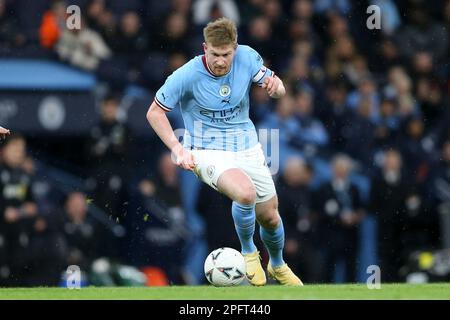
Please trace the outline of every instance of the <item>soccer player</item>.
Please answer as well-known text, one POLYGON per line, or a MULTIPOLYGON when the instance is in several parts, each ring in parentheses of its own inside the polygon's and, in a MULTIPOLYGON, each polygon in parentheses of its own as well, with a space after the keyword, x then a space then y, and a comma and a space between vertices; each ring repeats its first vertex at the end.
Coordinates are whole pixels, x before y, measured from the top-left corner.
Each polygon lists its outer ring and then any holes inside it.
POLYGON ((256 220, 260 225, 260 236, 268 250, 270 259, 267 268, 269 276, 284 285, 304 285, 283 260, 284 234, 283 224, 277 209, 278 205, 275 187, 253 124, 249 117, 249 92, 253 82, 265 89, 271 98, 279 98, 285 95, 285 88, 282 82, 271 70, 264 66, 261 56, 250 47, 237 44, 237 29, 233 22, 223 17, 208 24, 204 29, 204 54, 195 57, 171 74, 157 93, 147 113, 147 118, 150 124, 159 137, 175 156, 177 165, 187 170, 192 170, 200 180, 232 199, 232 214, 246 263, 248 280, 252 285, 261 286, 266 284, 266 275, 261 265, 259 252, 253 241, 256 220), (165 113, 180 105, 185 125, 185 131, 182 146, 176 136, 165 113))
POLYGON ((10 131, 7 129, 0 126, 0 138, 2 139, 6 137, 6 136, 10 134, 10 131))

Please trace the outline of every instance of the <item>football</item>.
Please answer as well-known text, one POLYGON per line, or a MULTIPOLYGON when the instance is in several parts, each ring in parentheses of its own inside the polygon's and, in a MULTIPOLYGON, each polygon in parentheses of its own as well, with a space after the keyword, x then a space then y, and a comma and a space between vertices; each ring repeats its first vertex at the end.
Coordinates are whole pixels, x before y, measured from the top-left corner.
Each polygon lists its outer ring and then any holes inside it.
POLYGON ((244 258, 240 252, 232 248, 224 247, 212 251, 207 257, 204 264, 204 272, 207 279, 211 284, 218 287, 233 286, 239 285, 246 277, 246 266, 244 258))

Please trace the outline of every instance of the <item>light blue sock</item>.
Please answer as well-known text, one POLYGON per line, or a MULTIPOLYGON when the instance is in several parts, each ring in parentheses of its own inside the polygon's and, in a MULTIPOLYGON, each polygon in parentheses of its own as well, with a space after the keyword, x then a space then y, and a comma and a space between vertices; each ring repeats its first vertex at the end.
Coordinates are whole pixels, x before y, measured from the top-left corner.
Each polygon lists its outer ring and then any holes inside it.
POLYGON ((236 230, 241 244, 242 252, 244 254, 255 252, 257 249, 253 241, 253 237, 255 229, 255 216, 254 205, 245 205, 234 202, 232 204, 232 214, 236 230))
POLYGON ((272 230, 267 229, 260 226, 260 236, 265 245, 268 250, 270 261, 272 267, 277 267, 282 265, 285 263, 283 259, 283 251, 285 238, 284 233, 284 229, 282 220, 280 220, 280 224, 276 229, 272 230))

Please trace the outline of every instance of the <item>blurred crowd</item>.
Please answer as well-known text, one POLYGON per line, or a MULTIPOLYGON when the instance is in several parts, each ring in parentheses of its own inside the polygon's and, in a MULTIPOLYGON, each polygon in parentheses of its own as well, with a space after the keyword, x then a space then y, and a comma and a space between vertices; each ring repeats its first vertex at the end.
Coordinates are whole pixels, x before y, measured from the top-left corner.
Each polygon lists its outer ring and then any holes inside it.
MULTIPOLYGON (((362 247, 362 223, 368 219, 376 220, 375 236, 377 261, 381 268, 383 281, 404 281, 403 267, 414 252, 450 247, 450 223, 450 1, 390 0, 357 1, 301 0, 174 0, 170 1, 130 0, 126 1, 86 0, 70 1, 82 8, 82 30, 66 30, 65 25, 67 3, 63 1, 40 1, 0 0, 0 54, 4 57, 52 59, 91 72, 114 93, 103 97, 101 104, 101 122, 86 135, 82 154, 85 172, 83 189, 68 192, 55 200, 55 193, 42 194, 42 186, 34 187, 34 157, 26 156, 24 137, 12 135, 2 144, 0 170, 0 285, 58 283, 58 271, 73 263, 86 268, 98 257, 106 256, 139 266, 160 264, 173 283, 195 283, 188 271, 192 259, 203 260, 191 247, 202 246, 198 238, 207 239, 207 250, 222 246, 239 247, 230 215, 230 201, 205 186, 185 189, 194 183, 176 168, 156 137, 141 141, 120 120, 122 94, 129 85, 141 86, 153 94, 169 74, 196 55, 202 54, 202 29, 210 19, 225 16, 238 23, 239 43, 250 45, 263 56, 265 63, 283 79, 289 93, 280 100, 271 100, 261 88, 251 90, 251 119, 258 128, 280 129, 280 170, 274 176, 286 232, 285 256, 287 261, 305 282, 355 282, 361 251, 370 249, 362 247), (95 204, 110 221, 122 225, 128 232, 122 240, 113 231, 111 225, 91 216, 88 209, 95 204), (381 30, 368 30, 366 8, 372 3, 381 7, 381 30), (194 222, 190 212, 199 213, 194 222)), ((176 111, 170 120, 178 125, 183 122, 176 111)))

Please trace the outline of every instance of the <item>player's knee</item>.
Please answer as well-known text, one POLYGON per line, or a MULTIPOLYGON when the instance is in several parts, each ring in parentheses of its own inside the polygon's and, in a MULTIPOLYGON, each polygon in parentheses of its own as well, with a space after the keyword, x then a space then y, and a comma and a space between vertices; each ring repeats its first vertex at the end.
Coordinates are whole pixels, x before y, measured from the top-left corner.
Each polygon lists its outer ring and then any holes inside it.
POLYGON ((269 213, 260 219, 260 223, 264 228, 272 230, 276 229, 279 225, 281 221, 281 219, 277 211, 276 210, 274 211, 269 213))
POLYGON ((248 186, 246 186, 242 187, 239 193, 238 197, 237 202, 244 205, 251 205, 255 203, 256 199, 256 191, 254 187, 255 186, 250 185, 248 186))

